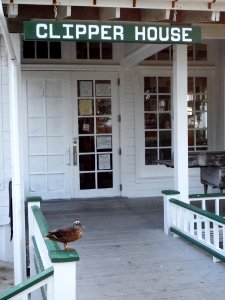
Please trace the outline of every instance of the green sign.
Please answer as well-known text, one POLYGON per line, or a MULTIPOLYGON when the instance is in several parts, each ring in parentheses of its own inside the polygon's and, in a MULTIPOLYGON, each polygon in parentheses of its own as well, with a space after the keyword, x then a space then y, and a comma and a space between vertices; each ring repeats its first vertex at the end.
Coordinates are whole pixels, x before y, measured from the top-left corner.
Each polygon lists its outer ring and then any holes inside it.
POLYGON ((127 42, 150 43, 167 43, 172 44, 179 43, 201 43, 201 27, 160 25, 144 24, 136 24, 106 23, 95 23, 73 22, 50 21, 46 22, 40 21, 24 21, 24 40, 39 40, 70 41, 91 41, 114 42, 127 42))

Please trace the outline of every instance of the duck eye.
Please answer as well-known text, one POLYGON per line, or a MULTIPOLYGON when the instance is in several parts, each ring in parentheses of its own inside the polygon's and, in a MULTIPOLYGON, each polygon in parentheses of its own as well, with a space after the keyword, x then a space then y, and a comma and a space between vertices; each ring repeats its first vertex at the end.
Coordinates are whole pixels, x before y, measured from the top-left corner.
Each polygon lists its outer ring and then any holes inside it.
POLYGON ((75 221, 75 225, 76 223, 77 225, 81 223, 79 221, 75 221))

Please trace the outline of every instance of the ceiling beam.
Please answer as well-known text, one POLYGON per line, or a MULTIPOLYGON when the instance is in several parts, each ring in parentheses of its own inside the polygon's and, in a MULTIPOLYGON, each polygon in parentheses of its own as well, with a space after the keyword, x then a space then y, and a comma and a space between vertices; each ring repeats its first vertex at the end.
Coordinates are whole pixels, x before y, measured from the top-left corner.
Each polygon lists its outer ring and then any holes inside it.
POLYGON ((132 67, 143 61, 145 59, 168 47, 171 46, 168 44, 146 44, 148 45, 143 45, 129 54, 125 57, 122 58, 120 62, 120 65, 127 69, 132 67))
POLYGON ((58 5, 60 6, 55 6, 55 18, 59 19, 63 19, 66 18, 71 17, 71 6, 64 6, 58 5))
POLYGON ((18 4, 8 4, 7 7, 7 14, 8 18, 13 18, 17 17, 18 13, 18 4))
POLYGON ((192 23, 211 22, 218 22, 220 19, 220 12, 208 11, 209 12, 203 11, 198 11, 200 12, 195 11, 191 12, 187 11, 183 11, 178 13, 179 22, 182 23, 187 23, 185 24, 192 23))
MULTIPOLYGON (((131 8, 150 9, 166 9, 185 10, 194 11, 192 10, 203 11, 225 11, 225 4, 224 0, 181 0, 177 1, 167 0, 162 1, 156 0, 147 1, 145 0, 135 0, 135 8, 134 7, 134 1, 130 0, 60 0, 60 5, 67 6, 68 4, 72 6, 106 7, 131 8)), ((53 0, 2 0, 2 4, 7 4, 11 3, 15 4, 19 4, 46 5, 52 5, 53 0)))

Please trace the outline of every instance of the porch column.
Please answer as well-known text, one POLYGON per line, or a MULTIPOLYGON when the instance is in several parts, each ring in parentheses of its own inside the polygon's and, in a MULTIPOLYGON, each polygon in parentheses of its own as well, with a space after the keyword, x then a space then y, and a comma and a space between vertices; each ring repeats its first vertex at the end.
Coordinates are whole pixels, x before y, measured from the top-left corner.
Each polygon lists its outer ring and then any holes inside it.
POLYGON ((174 116, 174 128, 173 132, 174 152, 174 188, 180 192, 180 200, 185 202, 189 202, 188 197, 188 189, 189 185, 188 180, 188 135, 187 112, 187 45, 174 45, 173 72, 173 94, 174 116))
MULTIPOLYGON (((25 238, 25 223, 24 200, 25 200, 23 183, 22 160, 21 126, 20 117, 21 119, 21 107, 19 94, 20 90, 19 88, 20 84, 20 57, 18 57, 16 61, 9 58, 9 92, 10 114, 11 153, 12 173, 12 188, 13 210, 13 235, 14 257, 14 278, 15 284, 18 284, 25 280, 26 274, 26 261, 25 238)), ((11 37, 12 42, 14 45, 15 52, 19 55, 20 51, 20 40, 18 34, 12 34, 11 37)))

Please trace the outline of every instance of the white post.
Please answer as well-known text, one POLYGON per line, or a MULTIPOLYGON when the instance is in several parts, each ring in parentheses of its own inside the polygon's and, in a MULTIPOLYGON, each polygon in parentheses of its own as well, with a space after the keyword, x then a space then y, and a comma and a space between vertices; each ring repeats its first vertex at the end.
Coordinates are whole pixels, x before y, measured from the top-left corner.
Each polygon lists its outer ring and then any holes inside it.
MULTIPOLYGON (((12 178, 12 188, 13 210, 13 218, 14 232, 13 236, 14 254, 14 281, 16 285, 24 281, 26 277, 26 260, 25 237, 25 223, 24 200, 23 171, 22 173, 22 154, 20 122, 20 115, 21 117, 19 102, 19 89, 18 82, 20 82, 20 67, 15 60, 9 59, 9 92, 10 114, 10 123, 11 145, 12 178)), ((19 35, 16 34, 12 36, 14 42, 18 49, 17 54, 20 48, 20 44, 19 35)), ((17 60, 20 61, 20 58, 17 60)))
POLYGON ((174 129, 173 127, 174 137, 173 141, 174 143, 174 177, 175 189, 179 191, 181 195, 180 196, 181 201, 189 203, 188 194, 188 134, 187 111, 187 45, 174 45, 173 72, 173 93, 174 115, 174 129))
POLYGON ((76 263, 77 262, 73 261, 71 262, 67 262, 63 263, 63 262, 53 264, 54 270, 54 300, 60 300, 64 299, 69 300, 76 300, 76 263))
POLYGON ((166 190, 162 191, 164 203, 164 231, 167 236, 169 233, 172 222, 171 204, 169 200, 172 198, 178 199, 180 193, 177 191, 169 190, 166 190))

